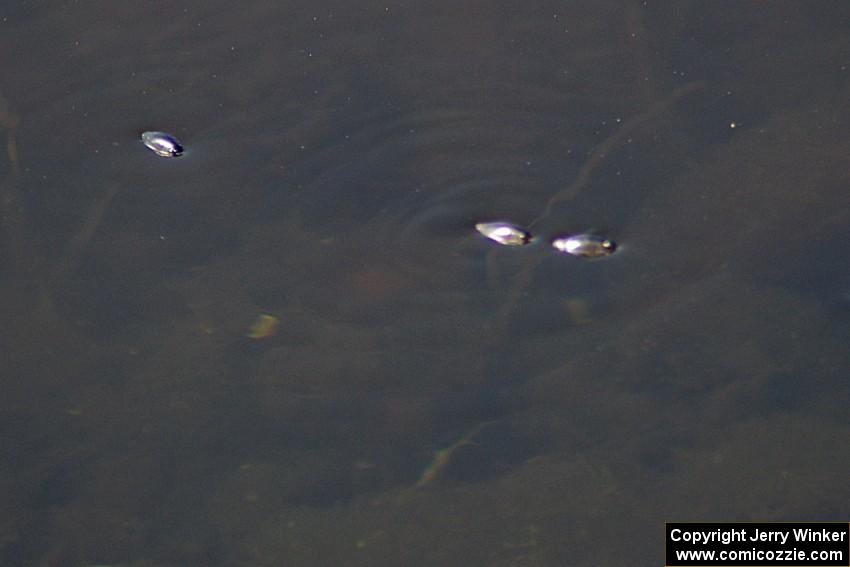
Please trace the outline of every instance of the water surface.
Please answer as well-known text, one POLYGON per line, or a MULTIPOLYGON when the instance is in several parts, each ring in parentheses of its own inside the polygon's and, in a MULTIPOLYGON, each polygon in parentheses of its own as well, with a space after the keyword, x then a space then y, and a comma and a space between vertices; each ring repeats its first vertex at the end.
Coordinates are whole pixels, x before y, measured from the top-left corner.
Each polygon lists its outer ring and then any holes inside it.
POLYGON ((792 4, 682 2, 671 8, 633 3, 337 3, 197 2, 90 4, 44 0, 5 9, 1 20, 0 130, 8 150, 2 160, 0 436, 0 564, 45 566, 502 565, 661 564, 663 521, 847 520, 850 283, 847 264, 848 10, 844 3, 792 4), (563 233, 590 230, 610 235, 620 247, 610 258, 590 261, 555 254, 546 240, 563 233), (476 234, 475 222, 500 219, 531 226, 540 239, 525 248, 502 248, 476 234), (187 148, 180 159, 159 159, 139 142, 142 130, 168 130, 187 148), (280 319, 278 334, 260 341, 244 336, 261 312, 280 319))

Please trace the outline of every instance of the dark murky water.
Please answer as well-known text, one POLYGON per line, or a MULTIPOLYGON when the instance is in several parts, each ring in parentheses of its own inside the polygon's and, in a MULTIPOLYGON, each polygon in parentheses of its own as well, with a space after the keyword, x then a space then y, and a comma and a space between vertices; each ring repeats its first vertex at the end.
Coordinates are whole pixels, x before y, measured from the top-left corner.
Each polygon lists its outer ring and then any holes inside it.
POLYGON ((2 196, 0 564, 45 566, 508 565, 660 565, 664 520, 837 520, 848 518, 850 294, 848 184, 848 5, 684 2, 662 7, 631 3, 404 3, 136 2, 88 3, 19 2, 0 11, 2 196), (595 262, 556 254, 544 241, 563 232, 599 230, 619 242, 617 254, 595 262), (501 248, 475 234, 474 222, 496 218, 532 226, 543 240, 521 248, 501 248), (182 140, 185 156, 159 159, 139 142, 141 130, 166 130, 182 140), (260 341, 244 336, 260 312, 280 319, 278 334, 260 341))

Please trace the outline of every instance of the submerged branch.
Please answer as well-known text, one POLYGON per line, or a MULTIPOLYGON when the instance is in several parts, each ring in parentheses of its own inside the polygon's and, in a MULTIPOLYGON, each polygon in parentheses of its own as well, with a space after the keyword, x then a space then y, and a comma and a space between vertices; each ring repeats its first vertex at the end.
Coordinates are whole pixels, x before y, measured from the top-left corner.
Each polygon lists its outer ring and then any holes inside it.
POLYGON ((667 97, 655 103, 644 112, 629 119, 609 137, 598 146, 594 150, 579 171, 574 182, 551 197, 545 206, 541 214, 528 225, 532 228, 538 223, 548 217, 557 203, 570 200, 577 196, 585 186, 593 174, 602 164, 606 156, 612 151, 629 135, 645 123, 659 116, 680 99, 704 86, 703 81, 694 81, 686 84, 676 89, 667 97))
MULTIPOLYGON (((580 169, 574 182, 551 197, 540 214, 527 226, 532 227, 550 216, 556 204, 573 199, 584 189, 593 174, 604 162, 605 157, 616 149, 627 137, 644 124, 660 116, 683 97, 704 87, 704 82, 695 80, 676 89, 667 97, 654 103, 645 111, 625 121, 622 126, 596 147, 588 159, 580 169)), ((543 260, 544 256, 536 255, 529 259, 515 277, 506 301, 495 314, 494 319, 497 327, 495 337, 503 336, 508 325, 508 321, 518 302, 531 284, 535 270, 543 260)))
POLYGON ((6 152, 10 170, 0 185, 0 215, 2 215, 2 224, 5 229, 6 253, 10 267, 10 272, 20 277, 23 267, 23 263, 26 253, 25 223, 19 187, 20 168, 16 134, 16 130, 20 120, 18 115, 9 110, 8 102, 0 94, 0 126, 6 130, 6 152))

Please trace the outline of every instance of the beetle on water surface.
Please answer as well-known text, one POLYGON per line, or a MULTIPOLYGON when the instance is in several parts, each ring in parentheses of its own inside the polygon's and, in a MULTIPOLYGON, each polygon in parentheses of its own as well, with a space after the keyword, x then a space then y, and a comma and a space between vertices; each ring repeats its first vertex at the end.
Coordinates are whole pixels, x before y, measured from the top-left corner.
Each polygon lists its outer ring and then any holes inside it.
POLYGON ((528 244, 531 240, 531 235, 526 231, 512 224, 505 222, 482 222, 475 225, 477 231, 487 238, 502 245, 509 246, 522 246, 528 244))
POLYGON ((164 132, 156 131, 146 131, 141 134, 141 139, 145 146, 161 157, 177 157, 183 154, 183 147, 174 136, 164 132))
POLYGON ((616 243, 609 239, 592 234, 579 234, 555 238, 552 242, 552 246, 557 250, 561 252, 577 256, 586 257, 600 257, 612 254, 616 249, 616 243))

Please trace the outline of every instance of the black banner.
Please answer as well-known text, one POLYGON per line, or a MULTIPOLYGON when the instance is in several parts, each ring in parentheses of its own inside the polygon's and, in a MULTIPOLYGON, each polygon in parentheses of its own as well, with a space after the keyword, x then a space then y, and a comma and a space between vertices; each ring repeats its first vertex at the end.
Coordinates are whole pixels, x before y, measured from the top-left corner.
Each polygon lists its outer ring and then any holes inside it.
POLYGON ((818 567, 850 567, 850 524, 846 523, 666 523, 665 528, 665 554, 667 567, 698 567, 702 566, 753 567, 793 566, 818 567))

